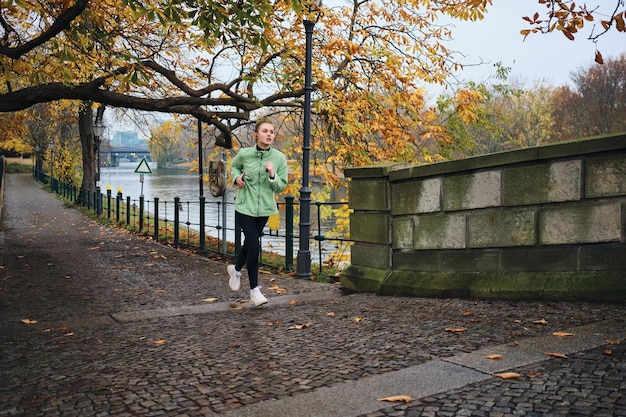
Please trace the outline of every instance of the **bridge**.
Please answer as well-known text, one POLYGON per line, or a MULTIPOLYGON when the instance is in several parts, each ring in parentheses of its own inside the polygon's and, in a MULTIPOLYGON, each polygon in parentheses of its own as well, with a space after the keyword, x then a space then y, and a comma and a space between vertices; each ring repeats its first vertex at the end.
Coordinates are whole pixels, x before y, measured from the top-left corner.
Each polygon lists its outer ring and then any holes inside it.
POLYGON ((145 157, 149 161, 151 160, 151 156, 147 146, 143 147, 112 147, 100 150, 101 161, 103 166, 119 166, 120 160, 125 159, 134 162, 139 160, 145 157))

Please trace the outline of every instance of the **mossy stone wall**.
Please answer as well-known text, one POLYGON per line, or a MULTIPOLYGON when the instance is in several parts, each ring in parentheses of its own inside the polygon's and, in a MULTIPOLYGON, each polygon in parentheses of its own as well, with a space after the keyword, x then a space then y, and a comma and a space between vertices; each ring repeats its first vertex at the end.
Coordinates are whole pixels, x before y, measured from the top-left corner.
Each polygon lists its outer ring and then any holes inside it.
POLYGON ((423 166, 392 164, 345 170, 350 180, 351 236, 356 242, 352 249, 351 265, 342 272, 342 285, 348 289, 402 295, 443 297, 452 296, 490 298, 597 300, 625 302, 626 298, 626 134, 594 138, 423 166))

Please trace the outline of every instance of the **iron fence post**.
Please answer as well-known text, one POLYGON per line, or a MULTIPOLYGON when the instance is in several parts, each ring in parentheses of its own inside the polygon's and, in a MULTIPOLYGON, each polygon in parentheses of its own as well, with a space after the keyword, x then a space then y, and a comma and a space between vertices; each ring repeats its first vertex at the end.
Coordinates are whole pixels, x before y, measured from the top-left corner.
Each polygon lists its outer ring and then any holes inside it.
POLYGON ((174 201, 175 206, 174 211, 174 247, 178 248, 179 242, 179 233, 180 213, 179 215, 180 207, 180 198, 175 196, 174 201))
POLYGON ((159 235, 159 216, 158 212, 159 208, 159 198, 154 196, 154 239, 158 241, 159 235))
POLYGON ((285 269, 289 271, 293 270, 293 265, 294 227, 294 223, 293 218, 294 212, 293 208, 294 204, 294 195, 287 195, 283 198, 285 198, 285 269))
POLYGON ((139 199, 139 227, 139 232, 141 232, 143 228, 144 210, 144 197, 142 194, 139 199))
POLYGON ((199 244, 200 250, 204 250, 205 248, 205 211, 206 197, 202 195, 203 196, 200 196, 200 228, 200 237, 199 235, 200 240, 199 244))

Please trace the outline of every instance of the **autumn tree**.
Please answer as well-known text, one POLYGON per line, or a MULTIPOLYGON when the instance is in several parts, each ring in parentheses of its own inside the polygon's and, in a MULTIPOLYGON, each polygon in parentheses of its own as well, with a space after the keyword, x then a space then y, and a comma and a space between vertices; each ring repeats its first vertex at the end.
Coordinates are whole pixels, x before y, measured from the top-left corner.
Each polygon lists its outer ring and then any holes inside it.
MULTIPOLYGON (((626 33, 626 3, 622 0, 605 0, 601 2, 591 2, 591 4, 583 2, 576 2, 572 0, 538 0, 538 4, 546 7, 532 16, 524 17, 531 28, 522 30, 521 34, 525 36, 538 33, 547 34, 553 32, 560 32, 570 40, 574 40, 586 25, 591 25, 592 29, 588 32, 587 39, 597 43, 603 35, 612 30, 626 33)), ((604 61, 600 49, 596 49, 595 61, 601 65, 604 61)))
POLYGON ((554 140, 564 140, 626 131, 626 53, 621 56, 615 59, 610 59, 602 65, 595 64, 587 68, 581 68, 571 74, 572 88, 565 86, 558 89, 552 100, 552 114, 556 124, 554 140))
POLYGON ((504 79, 505 83, 489 85, 473 84, 474 88, 483 98, 474 112, 477 116, 468 122, 459 117, 455 108, 450 106, 451 98, 446 96, 440 97, 438 103, 442 122, 453 139, 454 149, 461 151, 450 155, 450 147, 445 147, 443 151, 448 158, 466 155, 476 155, 536 146, 550 142, 554 124, 552 116, 553 88, 541 82, 536 82, 529 88, 524 86, 518 81, 511 81, 504 79))
MULTIPOLYGON (((320 19, 315 37, 315 129, 315 146, 329 164, 363 164, 382 160, 425 161, 439 158, 425 142, 451 139, 438 126, 435 111, 425 108, 422 86, 426 82, 441 83, 455 66, 454 56, 441 41, 450 37, 450 29, 437 23, 441 16, 470 20, 481 19, 491 0, 417 1, 400 2, 365 0, 348 2, 346 7, 311 10, 309 1, 225 0, 219 2, 116 0, 54 0, 50 1, 20 0, 0 3, 0 113, 26 109, 34 104, 65 99, 76 101, 83 152, 83 186, 92 190, 94 170, 92 112, 107 106, 189 115, 220 130, 220 143, 229 148, 232 138, 260 110, 285 111, 292 117, 301 117, 298 111, 302 106, 304 57, 302 19, 320 19), (81 103, 95 103, 95 109, 86 107, 81 103)), ((458 93, 460 114, 471 117, 477 95, 472 91, 458 93)))

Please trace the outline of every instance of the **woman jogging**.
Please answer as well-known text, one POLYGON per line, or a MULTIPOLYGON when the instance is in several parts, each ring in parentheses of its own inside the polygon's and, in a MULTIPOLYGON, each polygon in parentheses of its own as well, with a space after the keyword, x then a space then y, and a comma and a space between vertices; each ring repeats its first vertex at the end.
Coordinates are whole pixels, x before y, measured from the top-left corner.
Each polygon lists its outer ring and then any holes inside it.
POLYGON ((256 124, 253 136, 256 140, 256 146, 242 148, 233 159, 231 165, 231 174, 234 179, 234 185, 238 189, 235 201, 235 217, 244 234, 244 242, 234 264, 227 267, 230 289, 237 292, 240 287, 241 270, 246 264, 250 286, 250 301, 255 307, 267 303, 267 299, 261 292, 258 283, 258 261, 260 250, 259 239, 269 217, 278 212, 275 198, 275 194, 284 190, 287 184, 288 172, 286 158, 283 153, 272 147, 275 137, 275 130, 272 123, 261 121, 256 124))

